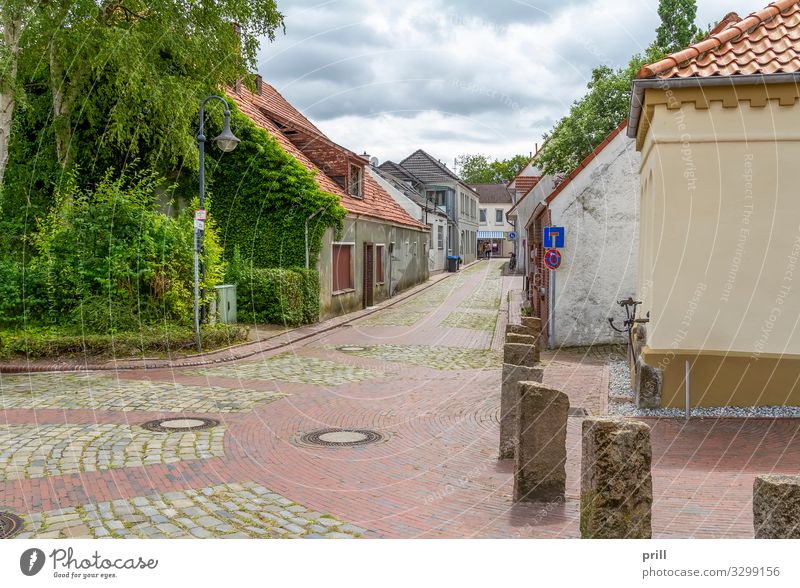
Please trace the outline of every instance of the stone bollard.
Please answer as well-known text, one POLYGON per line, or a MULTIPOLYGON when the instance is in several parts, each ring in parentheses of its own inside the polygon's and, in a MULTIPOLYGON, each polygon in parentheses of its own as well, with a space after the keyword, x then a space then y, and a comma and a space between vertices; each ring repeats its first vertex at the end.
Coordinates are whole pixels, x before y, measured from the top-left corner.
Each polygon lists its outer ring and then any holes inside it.
POLYGON ((541 382, 543 377, 543 368, 521 366, 504 363, 502 373, 500 431, 500 440, 499 459, 513 459, 516 442, 516 419, 519 403, 519 381, 541 382))
POLYGON ((642 422, 602 417, 590 417, 583 420, 582 442, 580 530, 582 538, 651 538, 652 489, 650 427, 642 422))
POLYGON ((520 319, 522 325, 532 331, 537 335, 541 334, 542 327, 541 324, 541 319, 537 317, 527 317, 523 316, 520 319))
POLYGON ((525 335, 512 333, 508 333, 505 337, 505 343, 518 343, 525 344, 533 346, 537 346, 538 338, 534 337, 530 335, 525 335))
POLYGON ((508 324, 506 327, 506 335, 513 334, 526 335, 536 337, 540 336, 540 332, 538 332, 534 329, 523 325, 513 324, 508 324))
POLYGON ((566 430, 569 408, 569 399, 565 393, 540 383, 532 382, 520 382, 518 386, 519 402, 516 418, 516 441, 513 502, 546 502, 563 501, 565 496, 566 468, 566 430))
POLYGON ((530 367, 537 367, 539 360, 539 353, 536 346, 522 343, 504 343, 504 363, 515 365, 530 367))
POLYGON ((774 475, 760 475, 755 478, 753 488, 753 499, 754 533, 756 539, 800 539, 800 476, 795 476, 772 474, 774 475))

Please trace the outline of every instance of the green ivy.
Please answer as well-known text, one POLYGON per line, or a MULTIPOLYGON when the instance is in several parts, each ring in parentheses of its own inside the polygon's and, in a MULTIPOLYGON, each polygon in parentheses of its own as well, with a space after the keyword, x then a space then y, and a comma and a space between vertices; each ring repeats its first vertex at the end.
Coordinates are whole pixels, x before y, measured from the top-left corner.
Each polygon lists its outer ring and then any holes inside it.
MULTIPOLYGON (((315 267, 324 233, 331 226, 340 234, 346 213, 337 196, 323 191, 319 187, 313 174, 279 145, 277 141, 242 114, 232 105, 232 130, 241 141, 236 150, 207 163, 207 177, 214 196, 213 206, 209 206, 209 213, 216 221, 226 260, 231 260, 235 249, 256 268, 305 268, 305 220, 317 211, 309 225, 310 267, 315 267)), ((212 137, 220 130, 211 124, 207 136, 212 137)), ((212 146, 206 152, 212 155, 219 152, 212 146)))

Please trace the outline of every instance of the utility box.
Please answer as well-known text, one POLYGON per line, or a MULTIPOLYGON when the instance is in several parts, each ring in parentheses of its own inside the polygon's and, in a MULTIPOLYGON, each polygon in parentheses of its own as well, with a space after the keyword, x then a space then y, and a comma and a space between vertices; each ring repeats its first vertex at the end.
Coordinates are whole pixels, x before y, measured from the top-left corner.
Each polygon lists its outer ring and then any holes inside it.
POLYGON ((214 314, 219 322, 232 324, 237 322, 236 284, 229 284, 227 285, 220 285, 215 287, 216 295, 216 312, 214 314))

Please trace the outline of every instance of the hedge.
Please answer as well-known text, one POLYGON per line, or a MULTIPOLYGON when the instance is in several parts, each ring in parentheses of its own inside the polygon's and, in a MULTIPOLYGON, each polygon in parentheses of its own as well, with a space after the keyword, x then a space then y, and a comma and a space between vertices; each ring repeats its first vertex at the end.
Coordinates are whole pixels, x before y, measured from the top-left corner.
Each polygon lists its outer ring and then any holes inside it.
POLYGON ((237 273, 235 280, 237 287, 237 318, 238 322, 277 324, 292 326, 317 322, 319 317, 319 277, 316 271, 300 269, 256 268, 241 268, 237 273))

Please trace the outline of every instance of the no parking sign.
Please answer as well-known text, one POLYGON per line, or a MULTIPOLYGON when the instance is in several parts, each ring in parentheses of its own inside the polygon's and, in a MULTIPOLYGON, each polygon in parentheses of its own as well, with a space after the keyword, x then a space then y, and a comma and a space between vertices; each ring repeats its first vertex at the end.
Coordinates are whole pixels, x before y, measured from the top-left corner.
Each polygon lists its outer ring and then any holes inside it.
POLYGON ((561 260, 561 256, 560 252, 556 249, 547 249, 544 254, 544 262, 547 268, 553 270, 557 269, 560 265, 561 260))

